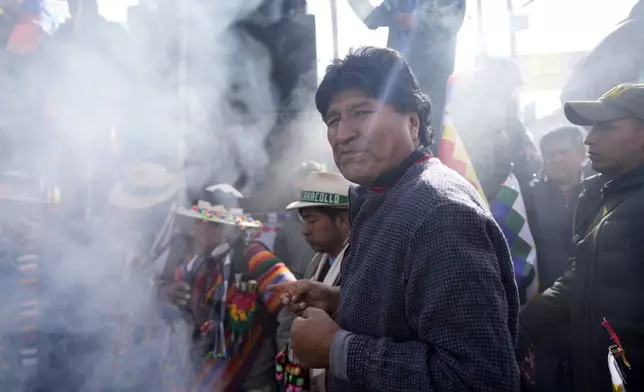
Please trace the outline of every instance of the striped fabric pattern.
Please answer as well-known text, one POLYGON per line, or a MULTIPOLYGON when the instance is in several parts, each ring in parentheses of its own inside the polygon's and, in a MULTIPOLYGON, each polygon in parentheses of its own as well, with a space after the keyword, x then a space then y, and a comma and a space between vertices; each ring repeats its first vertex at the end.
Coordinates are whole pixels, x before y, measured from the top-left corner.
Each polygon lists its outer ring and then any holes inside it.
POLYGON ((486 197, 480 184, 473 165, 470 160, 469 156, 454 126, 446 115, 442 134, 437 155, 441 162, 451 169, 457 172, 472 184, 483 200, 487 203, 486 197))
MULTIPOLYGON (((200 358, 200 365, 195 379, 190 389, 193 392, 207 392, 216 391, 237 392, 243 383, 261 348, 266 337, 275 332, 275 316, 281 309, 281 304, 278 293, 270 293, 265 289, 271 284, 297 280, 294 276, 280 260, 262 244, 257 242, 251 242, 246 248, 244 258, 248 264, 250 275, 256 277, 258 285, 258 294, 268 313, 261 317, 257 317, 256 322, 249 336, 244 339, 240 353, 231 359, 227 360, 212 358, 200 358), (267 324, 267 317, 270 321, 267 324)), ((230 331, 226 331, 226 341, 229 346, 231 336, 230 331)), ((229 300, 232 292, 232 287, 228 292, 227 296, 229 300)))
POLYGON ((0 265, 2 272, 0 289, 4 300, 0 320, 0 327, 4 332, 4 336, 0 336, 0 390, 23 390, 24 386, 36 373, 39 362, 39 321, 40 317, 39 300, 41 286, 40 281, 40 235, 41 219, 37 218, 25 217, 17 225, 7 224, 2 227, 0 242, 0 265))
MULTIPOLYGON (((21 291, 18 306, 18 318, 20 327, 21 345, 20 355, 22 365, 27 374, 31 372, 28 368, 35 368, 38 364, 38 323, 39 309, 38 305, 39 287, 39 266, 40 254, 35 244, 38 238, 34 237, 32 233, 25 233, 25 241, 24 245, 16 259, 17 266, 21 276, 19 280, 21 291)), ((31 220, 27 223, 31 230, 38 228, 41 222, 31 220)))

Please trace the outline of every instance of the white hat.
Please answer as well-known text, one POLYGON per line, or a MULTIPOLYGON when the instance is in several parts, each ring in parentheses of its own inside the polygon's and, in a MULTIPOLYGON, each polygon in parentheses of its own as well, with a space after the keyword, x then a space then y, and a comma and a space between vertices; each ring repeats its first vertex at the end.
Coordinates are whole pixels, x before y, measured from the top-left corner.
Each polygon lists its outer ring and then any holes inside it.
POLYGON ((298 209, 308 207, 328 207, 342 209, 349 209, 349 189, 352 183, 346 180, 342 175, 329 172, 312 172, 308 176, 303 185, 299 201, 290 204, 285 208, 288 210, 298 209))
POLYGON ((26 173, 19 171, 8 171, 0 174, 0 200, 11 201, 17 201, 40 204, 47 204, 51 202, 45 195, 44 191, 37 181, 33 177, 26 173))
POLYGON ((111 191, 109 197, 109 202, 117 207, 125 209, 146 209, 167 201, 177 193, 180 187, 180 177, 171 173, 162 165, 150 162, 145 162, 129 167, 126 171, 124 177, 124 181, 116 184, 111 191))
MULTIPOLYGON (((181 206, 177 207, 176 213, 180 215, 211 222, 238 226, 244 228, 257 228, 261 227, 261 222, 252 218, 251 216, 244 214, 243 209, 239 208, 227 208, 222 205, 212 205, 206 201, 200 200, 197 205, 193 206, 189 209, 181 206)), ((236 195, 241 193, 229 185, 226 185, 225 191, 236 195)), ((219 189, 225 187, 221 184, 208 188, 219 189)))

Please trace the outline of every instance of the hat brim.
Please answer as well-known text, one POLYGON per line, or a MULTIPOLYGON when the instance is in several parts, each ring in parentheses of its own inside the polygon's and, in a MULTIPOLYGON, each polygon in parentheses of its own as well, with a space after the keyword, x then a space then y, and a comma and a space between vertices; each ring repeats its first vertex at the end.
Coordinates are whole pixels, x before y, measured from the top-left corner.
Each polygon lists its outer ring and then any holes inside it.
POLYGON ((163 192, 156 195, 147 195, 143 196, 139 195, 133 195, 125 191, 125 184, 121 182, 116 184, 112 189, 109 196, 109 202, 113 205, 119 208, 133 210, 145 209, 150 208, 167 201, 173 197, 179 190, 181 185, 180 178, 176 178, 172 180, 168 189, 163 192))
POLYGON ((564 112, 567 119, 573 124, 580 126, 588 126, 617 120, 629 117, 629 115, 611 107, 600 101, 574 101, 565 103, 564 108, 564 112))
POLYGON ((257 228, 261 227, 261 222, 256 220, 252 221, 241 221, 237 222, 233 221, 229 221, 225 219, 214 216, 210 217, 206 217, 191 209, 186 208, 181 206, 176 208, 176 213, 179 215, 200 220, 205 221, 216 223, 236 226, 240 226, 248 228, 257 228))
POLYGON ((43 199, 29 197, 13 196, 0 196, 0 201, 6 201, 21 202, 37 204, 50 204, 52 203, 48 201, 43 199))
POLYGON ((320 203, 302 202, 298 201, 290 204, 286 207, 286 210, 292 210, 310 207, 326 207, 338 209, 349 209, 349 204, 332 204, 334 205, 320 203))

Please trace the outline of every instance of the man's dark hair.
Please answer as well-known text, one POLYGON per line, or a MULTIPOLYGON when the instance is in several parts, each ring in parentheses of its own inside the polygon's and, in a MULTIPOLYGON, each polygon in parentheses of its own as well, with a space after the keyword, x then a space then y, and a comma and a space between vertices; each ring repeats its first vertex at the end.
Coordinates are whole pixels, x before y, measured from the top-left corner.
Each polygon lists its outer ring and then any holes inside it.
POLYGON ((324 119, 332 101, 337 94, 350 89, 358 89, 371 98, 378 99, 390 105, 399 113, 415 112, 418 116, 420 121, 419 138, 422 145, 426 147, 431 144, 433 133, 430 126, 431 106, 429 96, 421 91, 418 81, 404 57, 398 52, 389 48, 361 47, 356 49, 352 49, 344 59, 337 59, 327 67, 325 75, 318 89, 315 97, 317 109, 324 119))
POLYGON ((575 126, 562 126, 554 129, 545 134, 541 139, 539 144, 542 154, 546 146, 557 144, 565 141, 570 142, 573 147, 574 148, 579 151, 584 151, 584 132, 579 128, 575 126))

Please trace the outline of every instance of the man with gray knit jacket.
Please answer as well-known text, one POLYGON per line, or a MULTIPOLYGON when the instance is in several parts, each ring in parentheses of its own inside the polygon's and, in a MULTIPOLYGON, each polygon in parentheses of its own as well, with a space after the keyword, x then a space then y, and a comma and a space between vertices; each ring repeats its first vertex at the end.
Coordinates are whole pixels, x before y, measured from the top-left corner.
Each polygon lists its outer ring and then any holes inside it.
POLYGON ((431 142, 429 102, 403 57, 394 50, 366 47, 357 50, 330 65, 316 95, 316 105, 328 127, 328 137, 336 163, 345 178, 360 185, 350 191, 350 232, 348 256, 343 265, 341 289, 306 280, 273 286, 273 290, 282 290, 282 301, 294 312, 302 312, 292 325, 291 346, 299 361, 312 368, 328 367, 330 371, 329 388, 332 392, 385 391, 464 391, 515 392, 519 390, 519 373, 515 358, 519 302, 510 254, 503 234, 474 188, 463 178, 423 151, 431 142))

